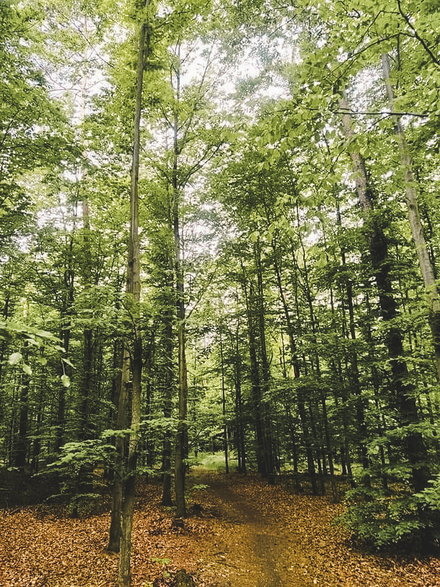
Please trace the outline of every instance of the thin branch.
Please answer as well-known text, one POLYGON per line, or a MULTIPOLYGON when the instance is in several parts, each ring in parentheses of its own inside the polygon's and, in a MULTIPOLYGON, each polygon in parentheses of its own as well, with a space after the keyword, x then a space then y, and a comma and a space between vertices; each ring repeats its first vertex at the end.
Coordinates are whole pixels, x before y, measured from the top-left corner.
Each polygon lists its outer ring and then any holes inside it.
POLYGON ((222 142, 217 145, 212 145, 208 147, 198 161, 193 165, 179 182, 180 186, 184 186, 194 174, 198 171, 211 160, 218 152, 224 143, 222 142))
MULTIPOLYGON (((392 39, 397 37, 403 33, 400 32, 376 39, 367 44, 356 51, 349 53, 349 57, 346 61, 342 62, 333 68, 331 71, 333 73, 337 70, 342 67, 348 63, 349 63, 350 67, 355 59, 356 59, 366 51, 372 47, 381 43, 392 39)), ((345 69, 342 75, 347 71, 345 69)))
POLYGON ((376 111, 378 112, 372 111, 357 111, 347 110, 342 109, 333 112, 336 114, 365 115, 378 116, 386 115, 389 116, 411 116, 415 117, 426 118, 431 115, 428 113, 420 113, 404 112, 400 112, 382 111, 384 112, 376 111))
POLYGON ((401 6, 401 0, 397 0, 397 4, 398 6, 399 12, 404 20, 414 33, 414 37, 420 42, 433 61, 436 65, 440 66, 440 61, 436 57, 427 44, 424 39, 420 36, 415 28, 412 24, 407 14, 405 14, 401 6))
POLYGON ((197 307, 199 305, 212 282, 217 272, 218 268, 218 259, 215 263, 214 268, 208 276, 206 280, 205 285, 202 289, 198 297, 195 301, 193 306, 187 314, 183 321, 184 323, 188 322, 192 314, 197 307))
POLYGON ((197 110, 198 105, 202 102, 208 90, 202 93, 203 86, 205 82, 209 69, 213 61, 211 58, 212 52, 213 54, 214 45, 211 45, 204 69, 199 83, 197 89, 196 97, 194 105, 186 123, 179 128, 185 128, 182 138, 182 143, 185 144, 187 135, 191 126, 193 120, 197 110))

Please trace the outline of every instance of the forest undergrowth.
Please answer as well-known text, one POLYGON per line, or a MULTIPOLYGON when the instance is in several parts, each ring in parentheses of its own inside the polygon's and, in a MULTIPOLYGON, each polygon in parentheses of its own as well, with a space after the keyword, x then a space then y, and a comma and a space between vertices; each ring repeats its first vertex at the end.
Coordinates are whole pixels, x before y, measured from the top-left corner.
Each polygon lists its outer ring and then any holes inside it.
MULTIPOLYGON (((439 585, 440 560, 436 558, 404 558, 367 553, 353 547, 346 530, 334 523, 334 518, 343 511, 343 505, 331 503, 329 498, 293 493, 279 485, 270 485, 254 475, 224 474, 197 468, 190 478, 191 494, 189 515, 183 528, 175 527, 173 509, 160 506, 160 486, 155 484, 140 485, 134 524, 133 551, 133 586, 141 587, 174 585, 175 575, 181 568, 191 574, 197 586, 272 587, 342 586, 351 587, 434 587, 439 585)), ((118 555, 106 553, 109 519, 108 513, 83 519, 71 519, 52 506, 3 509, 0 519, 0 585, 4 587, 15 586, 56 587, 101 587, 116 585, 118 555)))

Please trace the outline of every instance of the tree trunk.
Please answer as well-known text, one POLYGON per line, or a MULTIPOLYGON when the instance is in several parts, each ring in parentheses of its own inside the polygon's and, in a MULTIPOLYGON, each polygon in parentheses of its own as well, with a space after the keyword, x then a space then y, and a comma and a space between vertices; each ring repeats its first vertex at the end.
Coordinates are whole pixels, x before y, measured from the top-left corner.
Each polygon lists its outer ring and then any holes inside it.
MULTIPOLYGON (((334 472, 332 437, 330 430, 327 407, 326 394, 324 385, 320 383, 321 377, 320 358, 318 352, 314 352, 314 361, 312 361, 312 370, 314 369, 318 380, 319 390, 319 397, 322 410, 322 419, 324 436, 328 462, 329 466, 332 495, 335 502, 339 499, 338 491, 335 479, 334 472)), ((312 339, 314 343, 315 349, 318 347, 317 334, 317 327, 311 289, 309 279, 309 272, 306 253, 300 229, 299 207, 297 205, 296 209, 297 215, 298 235, 303 257, 305 294, 308 306, 310 319, 312 339)), ((323 468, 324 474, 326 469, 326 456, 323 448, 323 468)))
MULTIPOLYGON (((73 309, 74 295, 74 273, 70 266, 72 253, 73 241, 71 237, 69 252, 68 266, 64 273, 65 297, 63 305, 60 313, 61 327, 60 338, 62 341, 62 345, 65 351, 64 358, 69 358, 69 352, 71 333, 71 318, 73 309)), ((58 453, 63 443, 66 423, 66 387, 61 383, 59 390, 56 426, 55 447, 55 452, 58 453)), ((69 365, 63 364, 60 358, 58 373, 60 377, 64 375, 71 376, 71 369, 69 365)))
MULTIPOLYGON (((121 532, 121 513, 123 497, 124 464, 126 456, 126 451, 127 443, 125 438, 118 434, 115 442, 116 450, 116 454, 112 496, 111 521, 109 535, 109 542, 107 548, 108 552, 119 552, 120 548, 121 532)), ((116 410, 115 426, 117 430, 123 430, 127 428, 128 424, 128 392, 127 387, 129 375, 129 367, 128 362, 129 358, 125 350, 120 350, 115 347, 115 359, 120 358, 121 363, 114 379, 114 395, 116 410)))
POLYGON ((223 342, 222 338, 221 325, 220 326, 219 343, 220 349, 221 371, 221 379, 222 401, 223 430, 223 443, 224 447, 225 467, 225 471, 228 475, 229 471, 229 465, 228 442, 228 428, 227 424, 226 401, 225 371, 224 365, 224 361, 223 342))
MULTIPOLYGON (((164 404, 163 413, 165 418, 169 421, 172 415, 172 402, 174 385, 173 368, 173 351, 174 347, 173 330, 173 322, 174 308, 170 306, 166 311, 165 319, 164 338, 164 375, 164 404)), ((170 437, 170 432, 166 430, 163 442, 162 465, 163 476, 162 487, 162 498, 161 503, 165 506, 171 506, 173 502, 172 499, 172 477, 171 473, 172 457, 172 445, 170 437)), ((172 281, 169 285, 169 289, 172 289, 172 281)))
POLYGON ((239 336, 239 330, 240 324, 238 320, 235 336, 234 345, 234 372, 233 370, 235 397, 236 439, 236 443, 238 462, 238 471, 241 473, 246 473, 246 459, 245 436, 243 413, 242 382, 242 362, 240 353, 239 336))
MULTIPOLYGON (((131 388, 131 410, 130 435, 128 443, 122 439, 118 444, 118 459, 121 463, 122 487, 115 483, 114 502, 116 507, 112 519, 112 524, 118 524, 117 516, 120 515, 120 551, 118 585, 125 587, 131 585, 131 538, 135 497, 137 452, 141 411, 142 342, 140 327, 140 258, 139 235, 139 196, 140 124, 141 119, 143 86, 145 63, 149 48, 150 40, 148 23, 144 21, 140 26, 136 78, 135 107, 133 130, 133 141, 130 198, 130 226, 128 254, 127 283, 126 287, 127 301, 130 305, 133 328, 132 349, 126 342, 123 354, 123 362, 121 370, 121 382, 118 417, 122 423, 129 408, 129 388, 130 366, 132 379, 131 388)), ((142 3, 143 8, 148 7, 148 0, 142 3)))
MULTIPOLYGON (((78 436, 80 440, 88 439, 93 437, 93 433, 90 427, 89 421, 90 411, 90 401, 92 393, 94 354, 93 330, 89 327, 85 327, 83 334, 83 370, 80 388, 80 394, 79 413, 80 419, 78 436)), ((89 207, 87 200, 84 200, 82 206, 83 228, 83 267, 84 287, 90 289, 91 283, 91 260, 90 237, 90 230, 89 207)))
MULTIPOLYGON (((360 458, 364 471, 368 469, 370 464, 367 449, 365 442, 368 438, 368 431, 365 416, 365 407, 361 388, 357 354, 353 346, 349 350, 350 367, 349 368, 352 392, 356 399, 356 422, 357 444, 359 448, 360 458)), ((353 287, 351 279, 347 278, 345 285, 345 295, 347 303, 348 315, 348 329, 350 338, 353 342, 357 340, 356 331, 353 297, 353 287)), ((338 228, 341 229, 342 223, 339 202, 337 202, 336 207, 338 228)), ((345 248, 341 245, 341 262, 344 269, 346 268, 346 253, 345 248)), ((364 485, 369 486, 370 482, 368 475, 365 474, 362 481, 364 485)), ((346 451, 349 459, 348 446, 346 451)), ((345 315, 345 307, 343 304, 343 311, 345 315)))
POLYGON ((263 433, 263 451, 265 475, 273 482, 276 471, 276 466, 274 454, 273 434, 269 400, 268 396, 270 389, 270 368, 267 354, 265 316, 264 290, 263 283, 263 274, 261 260, 261 247, 259 239, 254 248, 255 261, 257 273, 257 292, 256 305, 258 320, 258 330, 259 346, 261 361, 261 383, 262 385, 260 393, 263 433))
MULTIPOLYGON (((23 470, 25 467, 27 460, 27 452, 29 413, 29 399, 30 383, 31 379, 29 374, 23 372, 21 375, 21 383, 19 399, 19 425, 13 462, 13 466, 23 470)), ((23 359, 27 362, 28 355, 27 348, 23 354, 23 359)))
MULTIPOLYGON (((274 267, 276 275, 278 288, 284 312, 288 337, 289 341, 291 362, 294 379, 299 380, 301 376, 300 367, 300 360, 298 356, 297 347, 293 323, 282 281, 281 270, 278 259, 278 253, 275 241, 272 243, 274 254, 274 267)), ((308 472, 312 487, 312 491, 315 496, 318 492, 315 464, 314 462, 312 441, 310 431, 302 389, 297 387, 296 392, 296 397, 299 415, 305 448, 308 472)))
POLYGON ((257 469, 260 474, 266 475, 264 453, 264 444, 263 427, 261 405, 261 385, 257 354, 257 348, 255 331, 255 327, 251 305, 251 300, 254 296, 252 283, 249 284, 250 292, 248 292, 248 287, 246 282, 247 278, 245 271, 244 265, 242 265, 243 279, 243 290, 245 299, 247 319, 247 325, 250 365, 251 393, 251 401, 255 432, 257 469))
MULTIPOLYGON (((440 379, 440 293, 436 283, 434 266, 430 258, 420 214, 416 187, 417 183, 413 169, 413 165, 409 148, 405 138, 405 133, 400 118, 396 117, 395 129, 398 141, 401 164, 404 176, 405 196, 412 235, 427 296, 429 311, 429 322, 432 334, 435 357, 435 363, 438 381, 440 379)), ((382 65, 387 94, 391 111, 394 111, 394 92, 391 83, 390 61, 388 55, 382 55, 382 65)))
POLYGON ((173 128, 173 161, 172 178, 173 212, 174 254, 175 276, 176 304, 178 342, 178 426, 176 442, 175 471, 176 514, 180 519, 186 516, 185 482, 186 472, 187 440, 187 422, 188 384, 186 354, 186 328, 185 321, 186 315, 184 291, 183 248, 182 237, 180 231, 180 212, 181 190, 178 177, 180 148, 179 147, 179 114, 177 109, 180 101, 180 63, 176 68, 176 101, 177 105, 174 113, 173 128))
MULTIPOLYGON (((356 191, 365 214, 369 241, 369 249, 373 271, 378 290, 380 312, 384 321, 392 323, 397 316, 397 304, 393 295, 388 257, 388 241, 376 215, 373 215, 374 193, 371 187, 364 159, 358 151, 352 150, 350 154, 355 172, 356 191)), ((408 381, 408 372, 406 364, 402 358, 403 354, 403 338, 398 326, 389 326, 386 343, 390 360, 392 375, 391 387, 393 394, 393 404, 398 413, 401 425, 406 426, 418 424, 420 420, 414 395, 414 388, 408 381)), ((408 432, 404 442, 404 449, 412 469, 412 482, 415 490, 420 491, 425 488, 430 476, 429 470, 426 464, 427 454, 422 435, 418 432, 408 432)), ((350 140, 354 137, 351 118, 349 114, 343 114, 343 124, 346 137, 350 140)), ((345 99, 341 99, 341 106, 348 111, 348 105, 345 99)))

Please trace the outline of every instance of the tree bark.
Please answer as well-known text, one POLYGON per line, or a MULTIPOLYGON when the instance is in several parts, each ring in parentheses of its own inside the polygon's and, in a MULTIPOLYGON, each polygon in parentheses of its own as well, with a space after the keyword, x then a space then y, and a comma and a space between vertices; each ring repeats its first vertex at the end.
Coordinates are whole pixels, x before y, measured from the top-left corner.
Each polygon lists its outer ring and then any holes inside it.
MULTIPOLYGON (((376 215, 373 211, 374 201, 374 193, 371 187, 364 159, 354 148, 350 153, 355 173, 356 191, 365 214, 369 244, 369 249, 375 280, 378 288, 379 306, 383 320, 391 324, 398 315, 396 302, 393 294, 388 256, 388 241, 376 215)), ((408 372, 406 364, 402 357, 404 352, 403 347, 403 339, 400 329, 395 326, 389 326, 386 343, 390 360, 392 374, 391 389, 393 393, 393 404, 398 413, 401 426, 408 426, 418 424, 420 420, 414 394, 414 388, 408 381, 408 372)), ((412 470, 412 483, 415 490, 420 491, 425 488, 430 476, 429 470, 426 464, 427 456, 427 451, 421 434, 417 432, 408 432, 404 442, 404 449, 412 470)), ((345 113, 342 118, 345 135, 350 141, 355 136, 350 115, 345 113)), ((340 102, 343 109, 347 109, 348 105, 344 97, 340 102)))
POLYGON ((261 386, 260 377, 257 354, 257 349, 255 331, 255 327, 251 305, 251 298, 254 298, 252 284, 249 285, 250 292, 248 289, 247 278, 244 266, 242 263, 243 283, 243 291, 246 305, 247 325, 250 365, 251 393, 251 397, 252 413, 254 424, 256 443, 256 451, 257 469, 260 474, 265 475, 264 446, 263 428, 261 408, 261 386))
MULTIPOLYGON (((365 417, 365 406, 361 388, 357 354, 354 348, 350 348, 349 356, 350 358, 350 373, 351 387, 356 400, 356 424, 357 442, 359 449, 360 459, 365 472, 368 469, 370 464, 365 440, 368 439, 368 430, 365 417)), ((345 294, 348 312, 348 329, 350 338, 353 342, 357 340, 356 332, 353 296, 353 285, 351 279, 347 278, 345 285, 345 294)), ((339 230, 342 226, 342 222, 339 203, 340 202, 336 202, 337 223, 339 230)), ((341 262, 343 267, 346 268, 346 252, 345 247, 341 245, 341 262)), ((363 478, 363 485, 370 486, 370 480, 366 473, 363 478)), ((348 446, 346 448, 347 457, 349 460, 348 446)), ((345 314, 345 307, 343 304, 343 311, 345 314)))
POLYGON ((240 323, 238 319, 236 328, 235 337, 231 334, 231 340, 234 350, 234 356, 233 371, 235 398, 235 414, 236 424, 235 428, 236 432, 236 443, 238 462, 238 472, 242 473, 246 473, 246 449, 244 423, 243 412, 242 381, 242 361, 240 351, 239 339, 240 323))
MULTIPOLYGON (((92 393, 94 354, 93 330, 88 325, 83 332, 83 370, 80 388, 80 395, 79 414, 80 418, 78 435, 80 440, 92 438, 93 434, 89 424, 90 408, 90 402, 92 393)), ((89 205, 87 200, 84 200, 82 206, 83 230, 83 267, 84 287, 90 289, 91 283, 91 263, 90 232, 89 205)))
POLYGON ((172 176, 173 210, 174 256, 176 303, 178 350, 178 425, 176 441, 175 470, 176 514, 180 519, 186 516, 185 482, 186 472, 187 440, 187 419, 188 385, 186 354, 186 327, 185 322, 186 316, 185 301, 183 259, 183 246, 180 228, 180 212, 181 188, 178 175, 179 169, 179 158, 180 152, 178 131, 179 127, 179 113, 177 109, 180 101, 180 63, 176 69, 176 99, 177 105, 174 113, 173 128, 173 163, 172 176))
MULTIPOLYGON (((172 402, 174 386, 173 367, 173 353, 174 347, 173 324, 174 307, 168 307, 168 300, 166 300, 167 306, 165 315, 164 340, 164 375, 164 407, 163 409, 164 417, 169 421, 172 415, 172 402)), ((171 472, 172 460, 172 445, 170 437, 170 432, 166 430, 163 442, 162 463, 163 478, 162 485, 162 498, 161 503, 165 506, 171 506, 173 502, 172 499, 172 476, 171 472)), ((169 286, 170 291, 173 286, 172 281, 169 286)))
MULTIPOLYGON (((64 357, 69 358, 69 352, 71 333, 71 318, 73 309, 74 295, 74 280, 75 276, 71 264, 72 256, 73 238, 71 238, 68 255, 68 265, 64 272, 64 282, 65 290, 63 304, 60 313, 61 328, 60 331, 60 338, 62 341, 62 345, 65 351, 64 357)), ((56 426, 55 447, 55 452, 58 453, 63 443, 66 423, 66 387, 61 383, 59 390, 56 426)), ((59 367, 59 376, 67 375, 70 376, 71 372, 70 366, 62 363, 60 358, 59 367)))
POLYGON ((228 443, 229 445, 228 436, 228 429, 226 417, 226 394, 225 375, 224 358, 224 354, 222 334, 221 330, 222 326, 220 324, 219 331, 220 329, 219 336, 220 357, 221 365, 221 379, 222 401, 223 430, 223 443, 224 447, 225 467, 225 471, 228 475, 229 471, 229 458, 228 443))
MULTIPOLYGON (((123 587, 131 586, 131 539, 135 496, 137 453, 141 412, 142 343, 140 328, 140 295, 141 291, 140 276, 139 215, 139 196, 140 128, 145 61, 149 51, 150 39, 148 23, 144 20, 140 27, 137 62, 134 118, 130 197, 130 224, 128 254, 127 283, 126 287, 127 301, 130 305, 133 334, 132 345, 125 344, 121 374, 121 384, 118 416, 122 424, 129 407, 129 387, 131 387, 131 412, 130 435, 127 443, 123 438, 117 443, 122 475, 122 487, 115 484, 114 503, 119 500, 113 517, 120 516, 120 553, 118 579, 118 586, 123 587), (132 380, 129 386, 130 367, 132 380)), ((146 0, 140 5, 143 9, 147 7, 150 1, 146 0)), ((112 523, 118 524, 118 520, 112 518, 112 523)))
MULTIPOLYGON (((400 117, 396 117, 395 130, 397 136, 401 163, 404 178, 405 196, 410 227, 427 296, 429 312, 429 323, 432 335, 435 357, 435 364, 438 381, 440 379, 440 293, 436 282, 434 266, 430 257, 420 213, 416 186, 417 182, 413 169, 413 165, 403 126, 400 117)), ((394 92, 391 82, 390 59, 385 53, 382 57, 382 68, 386 89, 391 111, 394 112, 394 92)))
MULTIPOLYGON (((274 240, 272 244, 274 255, 274 269, 276 274, 277 284, 284 312, 289 343, 290 351, 290 357, 294 379, 299 380, 301 376, 300 361, 298 355, 294 327, 282 281, 281 268, 278 259, 278 250, 274 240)), ((312 441, 302 389, 300 387, 296 389, 296 398, 305 448, 308 472, 312 486, 312 490, 314 495, 318 494, 315 465, 314 461, 312 441)))
POLYGON ((259 347, 261 362, 261 389, 260 393, 262 421, 263 445, 264 469, 266 475, 271 482, 276 472, 276 466, 274 454, 273 431, 269 399, 268 397, 270 389, 270 370, 267 352, 266 335, 265 305, 264 296, 263 275, 261 259, 261 245, 259 239, 255 245, 254 249, 255 261, 257 273, 257 290, 256 305, 258 320, 258 331, 259 347))
MULTIPOLYGON (((19 423, 18 434, 14 453, 13 465, 19 469, 24 470, 27 460, 27 452, 29 413, 29 395, 31 378, 29 374, 23 372, 21 375, 21 384, 19 398, 19 423)), ((27 348, 23 353, 23 359, 27 362, 28 355, 27 348)))

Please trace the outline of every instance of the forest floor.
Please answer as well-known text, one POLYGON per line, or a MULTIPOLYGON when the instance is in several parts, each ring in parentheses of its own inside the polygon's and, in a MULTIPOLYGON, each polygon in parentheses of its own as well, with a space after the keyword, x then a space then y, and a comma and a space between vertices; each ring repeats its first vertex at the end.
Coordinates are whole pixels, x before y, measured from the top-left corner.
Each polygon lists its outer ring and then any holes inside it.
MULTIPOLYGON (((173 511, 159 505, 160 489, 156 484, 142 487, 135 519, 133 565, 133 583, 135 587, 169 585, 176 570, 183 569, 192 574, 198 587, 305 587, 309 586, 384 587, 440 587, 440 560, 436 558, 419 559, 402 559, 363 553, 350 546, 346 532, 331 521, 342 511, 342 505, 331 503, 327 498, 293 494, 279 486, 271 486, 254 476, 226 475, 199 469, 192 474, 190 480, 195 487, 192 492, 192 514, 185 522, 185 528, 172 528, 173 511)), ((69 519, 47 508, 28 507, 0 511, 0 586, 75 587, 114 586, 118 557, 105 552, 109 522, 109 514, 82 519, 69 519)))

